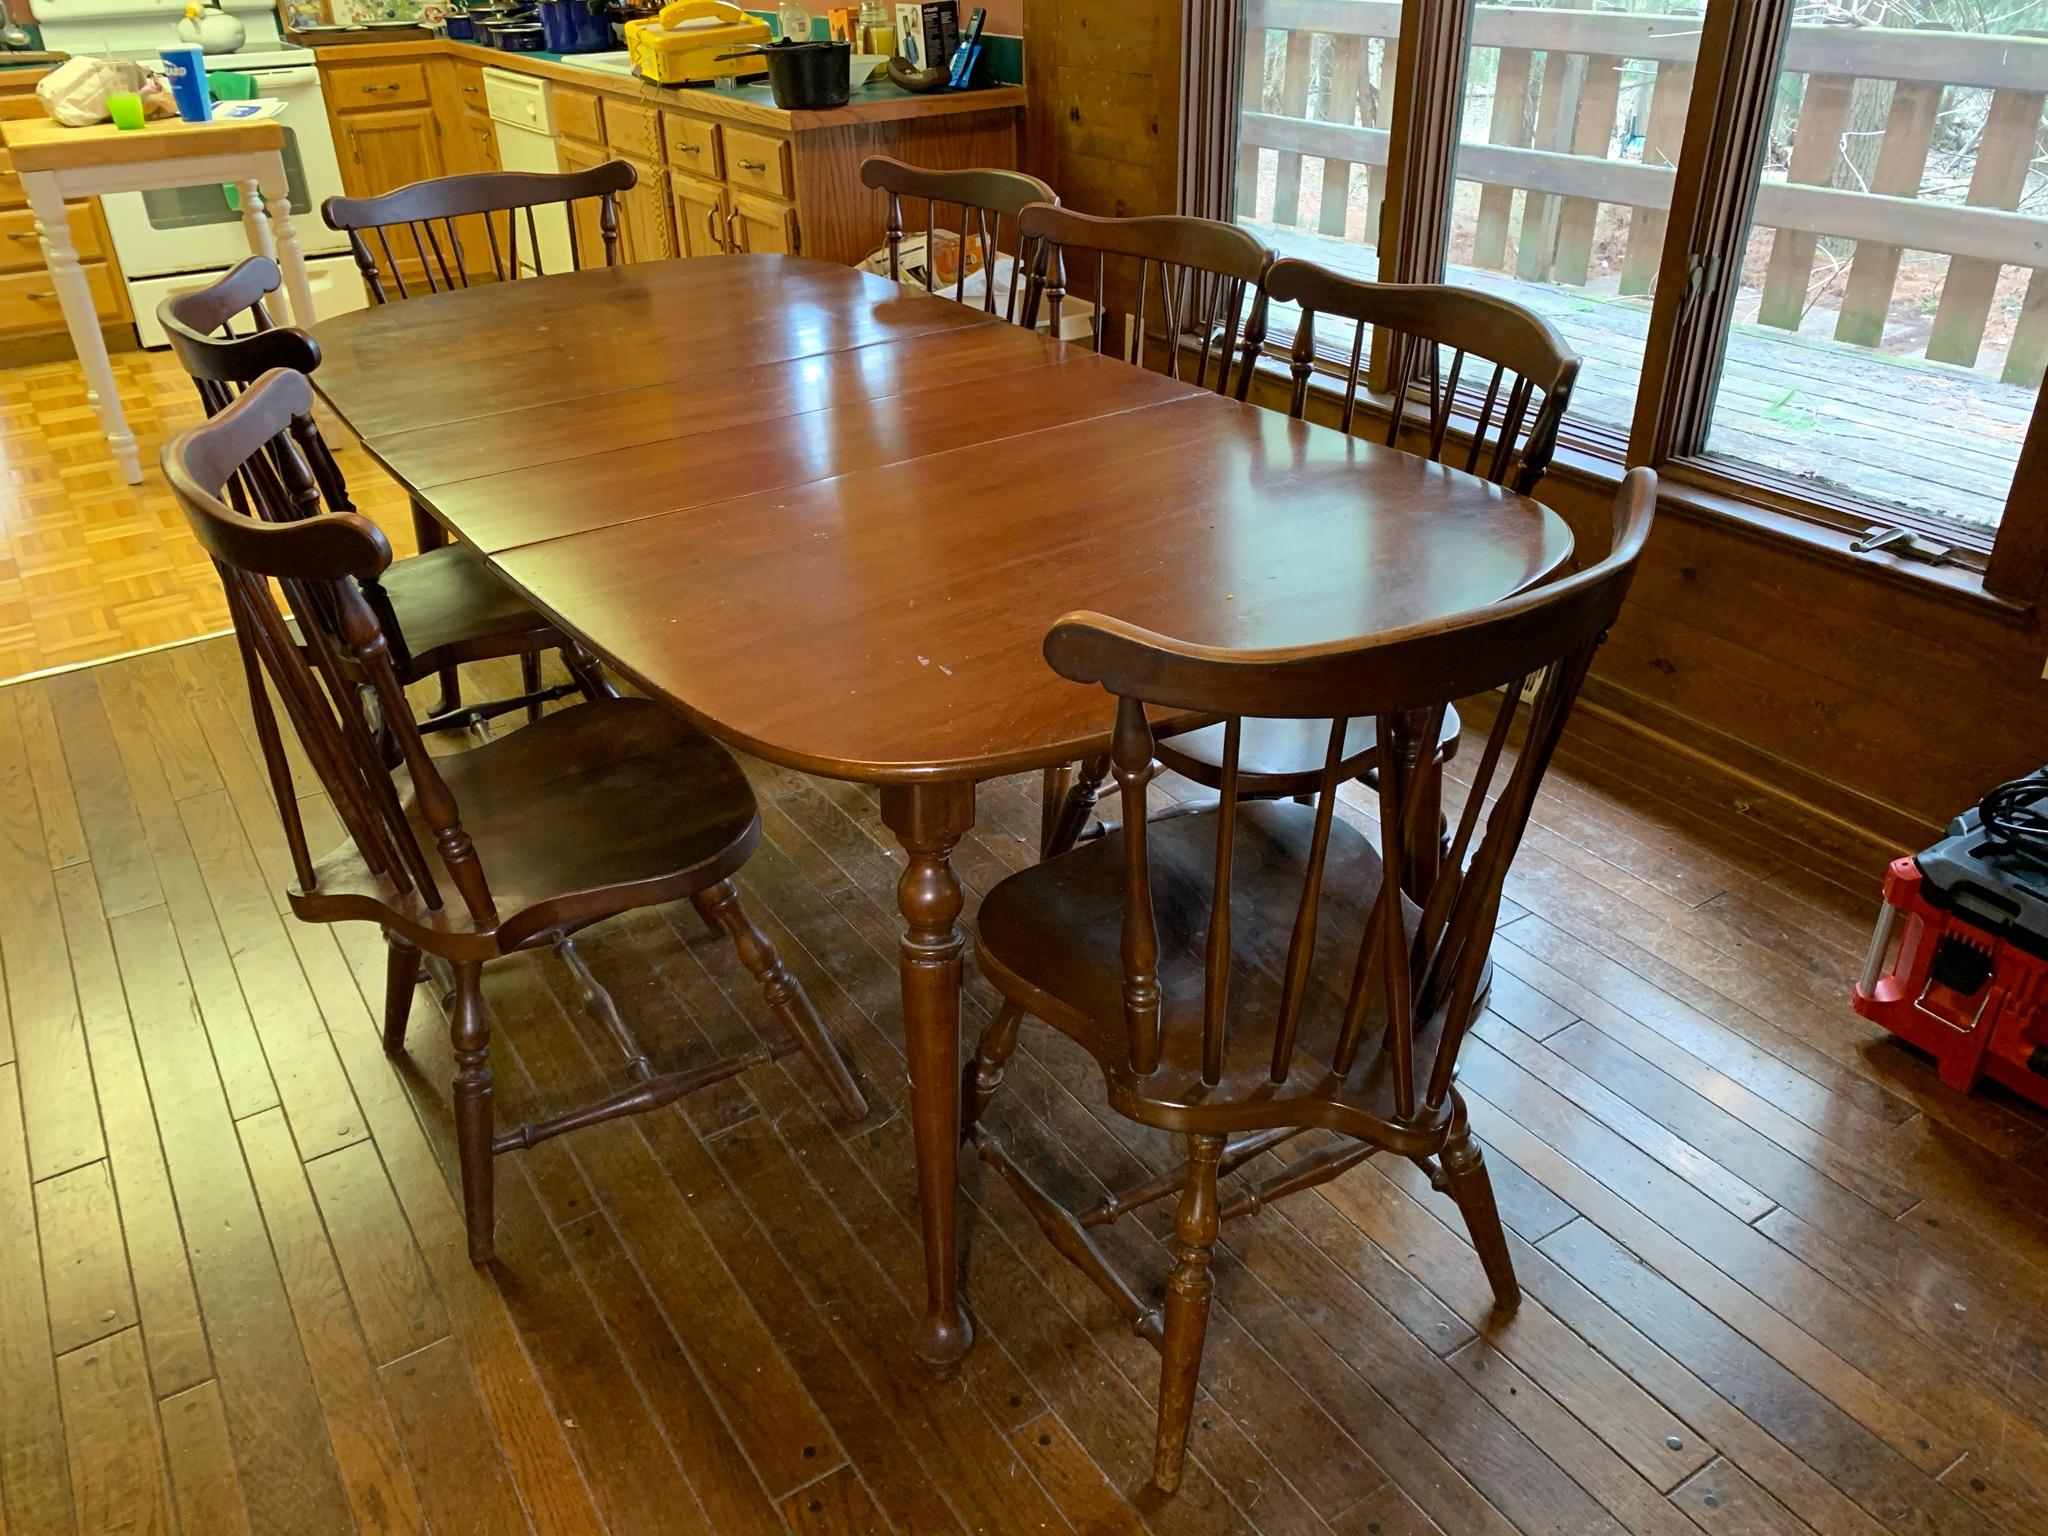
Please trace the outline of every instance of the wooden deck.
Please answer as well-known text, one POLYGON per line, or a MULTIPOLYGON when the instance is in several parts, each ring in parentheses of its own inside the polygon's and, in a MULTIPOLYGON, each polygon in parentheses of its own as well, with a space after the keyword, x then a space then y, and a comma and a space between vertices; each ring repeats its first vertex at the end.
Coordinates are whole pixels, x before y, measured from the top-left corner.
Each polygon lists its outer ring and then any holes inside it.
MULTIPOLYGON (((2037 392, 1982 373, 1832 342, 1834 311, 1815 309, 1800 334, 1738 320, 1732 335, 1710 450, 1806 478, 1870 501, 1873 522, 1891 505, 1977 529, 1998 526, 2037 392), (1836 478, 1821 472, 1834 463, 1855 466, 1836 478)), ((1584 358, 1570 419, 1629 429, 1649 323, 1650 300, 1582 287, 1522 282, 1507 273, 1456 266, 1454 280, 1521 303, 1545 315, 1584 358)), ((1376 254, 1370 247, 1258 222, 1248 226, 1278 250, 1368 278, 1376 274, 1376 254)), ((1748 292, 1739 300, 1738 315, 1754 312, 1757 295, 1748 292)))
MULTIPOLYGON (((231 644, 215 640, 0 689, 0 950, 9 1025, 0 1042, 0 1491, 7 1533, 686 1532, 1320 1533, 1324 1536, 2042 1531, 2048 1501, 2047 1118, 2008 1099, 1960 1099, 1843 1005, 1885 851, 1822 840, 1765 798, 1638 755, 1592 717, 1575 726, 1512 882, 1491 1007, 1462 1071, 1529 1295, 1513 1318, 1496 1317, 1456 1216, 1408 1164, 1378 1159, 1322 1190, 1228 1228, 1187 1488, 1173 1501, 1146 1492, 1156 1362, 985 1168, 966 1173, 970 1290, 982 1337, 960 1380, 929 1380, 906 1349, 922 1289, 895 983, 895 865, 870 794, 754 765, 767 836, 740 883, 852 1055, 877 1113, 852 1132, 836 1126, 800 1063, 771 1063, 663 1114, 600 1126, 500 1163, 499 1265, 480 1274, 465 1261, 447 1111, 448 1049, 433 996, 419 993, 409 1062, 393 1067, 377 1043, 383 947, 372 930, 308 928, 281 916, 285 853, 263 791, 231 644)), ((734 1049, 765 1022, 732 954, 682 910, 593 931, 588 958, 678 1061, 734 1049)), ((1091 1063, 1033 1024, 994 1112, 1046 1185, 1079 1203, 1173 1155, 1108 1113, 1091 1063)), ((540 954, 492 969, 501 1115, 522 1118, 584 1089, 609 1058, 556 959, 540 954)), ((970 901, 1031 856, 1033 784, 991 786, 958 861, 970 901)), ((1161 1274, 1167 1230, 1160 1210, 1108 1237, 1122 1259, 1161 1274)), ((984 1021, 991 994, 970 983, 969 1028, 984 1021)))

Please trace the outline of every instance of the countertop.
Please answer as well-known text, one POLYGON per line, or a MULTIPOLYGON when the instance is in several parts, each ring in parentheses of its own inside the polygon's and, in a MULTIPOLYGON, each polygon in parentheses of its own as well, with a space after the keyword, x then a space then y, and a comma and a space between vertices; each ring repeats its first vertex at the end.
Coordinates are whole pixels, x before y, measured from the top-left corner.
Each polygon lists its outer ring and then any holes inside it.
POLYGON ((532 74, 599 93, 659 105, 674 106, 787 131, 792 131, 972 112, 1023 109, 1026 99, 1023 86, 997 86, 976 90, 915 94, 886 83, 864 87, 842 109, 790 111, 776 107, 766 84, 727 89, 655 87, 637 79, 575 63, 575 57, 544 53, 510 53, 472 43, 438 38, 427 40, 332 45, 315 49, 316 61, 324 67, 343 67, 350 63, 447 55, 467 63, 532 74))

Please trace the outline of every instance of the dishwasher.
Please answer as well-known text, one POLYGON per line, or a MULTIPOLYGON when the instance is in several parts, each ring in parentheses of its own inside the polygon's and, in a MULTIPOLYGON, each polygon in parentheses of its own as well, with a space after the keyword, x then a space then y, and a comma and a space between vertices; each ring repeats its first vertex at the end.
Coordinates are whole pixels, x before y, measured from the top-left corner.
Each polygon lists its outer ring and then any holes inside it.
MULTIPOLYGON (((482 72, 487 109, 493 125, 502 170, 508 171, 558 173, 560 168, 554 134, 551 85, 544 79, 487 66, 482 72)), ((535 230, 539 241, 542 270, 548 273, 567 272, 575 266, 567 205, 557 204, 534 208, 535 230)), ((520 239, 521 276, 533 275, 535 268, 527 238, 520 239)))

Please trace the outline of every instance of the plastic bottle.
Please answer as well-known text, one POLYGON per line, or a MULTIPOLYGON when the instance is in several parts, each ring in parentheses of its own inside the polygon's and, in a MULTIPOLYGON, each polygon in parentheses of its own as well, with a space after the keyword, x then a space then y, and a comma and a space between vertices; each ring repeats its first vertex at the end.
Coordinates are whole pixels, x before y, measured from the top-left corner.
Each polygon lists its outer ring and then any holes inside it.
POLYGON ((799 0, 783 0, 778 11, 778 23, 782 37, 786 40, 809 41, 812 35, 810 10, 799 0))

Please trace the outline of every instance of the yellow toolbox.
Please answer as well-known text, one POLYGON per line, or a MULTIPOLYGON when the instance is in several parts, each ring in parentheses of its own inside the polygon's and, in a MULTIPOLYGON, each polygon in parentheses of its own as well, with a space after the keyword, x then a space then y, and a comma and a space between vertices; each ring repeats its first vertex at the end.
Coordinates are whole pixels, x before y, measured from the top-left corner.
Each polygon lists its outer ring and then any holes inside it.
POLYGON ((656 85, 673 86, 704 84, 720 78, 761 74, 764 66, 758 53, 726 58, 737 50, 767 45, 773 38, 768 23, 750 16, 731 0, 676 0, 651 19, 631 21, 626 24, 626 46, 633 69, 643 79, 656 85))

